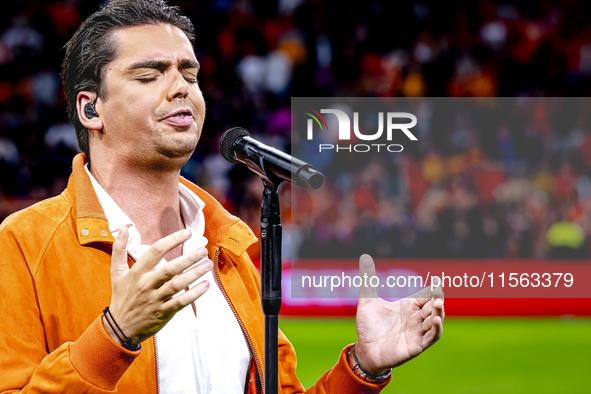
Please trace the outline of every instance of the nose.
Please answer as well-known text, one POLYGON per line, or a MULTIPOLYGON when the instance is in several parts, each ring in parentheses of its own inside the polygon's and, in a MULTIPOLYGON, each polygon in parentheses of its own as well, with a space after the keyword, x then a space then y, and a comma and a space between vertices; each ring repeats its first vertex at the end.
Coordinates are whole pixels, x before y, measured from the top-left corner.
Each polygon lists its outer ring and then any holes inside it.
POLYGON ((176 98, 187 98, 189 91, 189 84, 177 69, 174 73, 174 78, 171 84, 167 97, 168 101, 172 101, 176 98))

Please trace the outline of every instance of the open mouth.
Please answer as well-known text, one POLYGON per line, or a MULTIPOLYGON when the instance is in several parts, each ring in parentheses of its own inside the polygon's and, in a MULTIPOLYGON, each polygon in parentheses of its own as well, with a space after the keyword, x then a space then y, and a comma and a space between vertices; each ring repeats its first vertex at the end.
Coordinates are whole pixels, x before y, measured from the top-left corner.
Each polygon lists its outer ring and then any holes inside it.
POLYGON ((191 110, 181 109, 179 111, 168 116, 163 120, 167 123, 173 126, 180 127, 184 127, 192 125, 194 121, 191 110))
POLYGON ((186 112, 182 112, 171 116, 172 117, 183 118, 187 116, 191 116, 192 115, 186 112))

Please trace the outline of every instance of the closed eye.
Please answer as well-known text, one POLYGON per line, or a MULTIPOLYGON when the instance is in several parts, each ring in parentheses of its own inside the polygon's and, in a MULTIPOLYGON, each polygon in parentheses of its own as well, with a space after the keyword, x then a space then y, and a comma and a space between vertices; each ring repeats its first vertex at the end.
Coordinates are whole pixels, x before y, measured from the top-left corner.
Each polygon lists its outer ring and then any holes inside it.
MULTIPOLYGON (((158 78, 157 77, 153 77, 151 78, 138 78, 137 80, 141 82, 142 83, 149 83, 154 81, 158 78)), ((195 77, 194 79, 185 77, 185 79, 187 82, 195 84, 199 82, 198 81, 195 77)))
POLYGON ((195 72, 190 71, 186 70, 182 70, 181 72, 183 76, 184 79, 188 82, 193 84, 198 82, 197 77, 197 73, 195 72))
POLYGON ((147 83, 152 82, 156 80, 156 77, 151 77, 153 78, 138 78, 137 80, 141 82, 142 83, 147 83))

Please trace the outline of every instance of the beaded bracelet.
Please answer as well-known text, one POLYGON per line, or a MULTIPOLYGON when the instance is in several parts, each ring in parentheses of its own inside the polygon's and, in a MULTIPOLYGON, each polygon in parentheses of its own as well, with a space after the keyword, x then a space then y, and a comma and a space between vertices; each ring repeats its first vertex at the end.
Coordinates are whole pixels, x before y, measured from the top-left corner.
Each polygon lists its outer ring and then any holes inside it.
POLYGON ((136 351, 140 349, 141 344, 134 344, 131 338, 127 337, 120 328, 114 319, 108 307, 106 307, 103 312, 106 320, 109 325, 117 337, 121 342, 123 347, 128 350, 132 351, 136 351), (118 329, 116 331, 109 319, 110 318, 118 329), (122 338, 117 331, 118 330, 124 338, 122 338))
POLYGON ((378 376, 375 376, 368 374, 362 370, 358 363, 355 353, 354 349, 355 345, 348 349, 347 354, 348 363, 351 368, 351 370, 357 377, 366 382, 374 384, 379 384, 383 383, 390 377, 392 372, 392 368, 383 374, 378 376))

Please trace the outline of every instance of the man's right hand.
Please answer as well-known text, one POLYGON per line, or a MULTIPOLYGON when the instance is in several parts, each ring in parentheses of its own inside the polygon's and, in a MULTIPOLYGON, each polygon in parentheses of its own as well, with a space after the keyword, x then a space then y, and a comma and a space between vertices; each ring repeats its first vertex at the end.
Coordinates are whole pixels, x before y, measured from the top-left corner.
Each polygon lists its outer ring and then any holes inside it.
MULTIPOLYGON (((113 245, 111 268, 112 295, 109 309, 114 319, 125 335, 131 338, 134 344, 140 343, 157 333, 180 310, 200 297, 210 286, 209 281, 202 281, 191 289, 176 297, 172 297, 195 281, 212 268, 213 264, 207 257, 205 247, 192 251, 169 262, 155 269, 166 253, 185 242, 191 235, 190 230, 181 230, 161 239, 152 245, 130 269, 128 265, 126 248, 129 235, 127 227, 120 226, 119 234, 113 245), (200 260, 198 265, 186 270, 200 260)), ((103 316, 103 324, 106 330, 114 341, 121 343, 103 316)))

